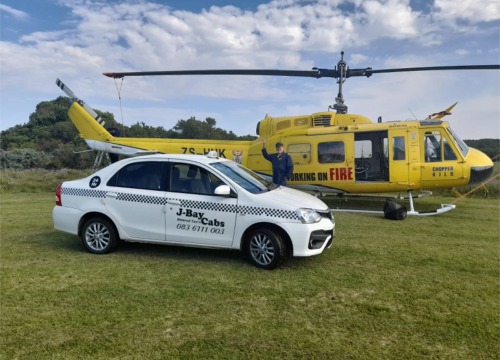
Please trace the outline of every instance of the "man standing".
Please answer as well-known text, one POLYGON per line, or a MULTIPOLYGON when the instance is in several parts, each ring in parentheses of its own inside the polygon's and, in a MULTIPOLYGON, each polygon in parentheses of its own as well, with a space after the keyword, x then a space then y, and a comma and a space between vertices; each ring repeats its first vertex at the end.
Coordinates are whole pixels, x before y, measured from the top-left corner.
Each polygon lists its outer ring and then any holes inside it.
POLYGON ((282 142, 276 143, 276 154, 268 154, 266 149, 266 145, 267 141, 263 139, 263 144, 262 153, 265 159, 272 163, 273 177, 273 182, 280 185, 287 186, 287 179, 292 177, 293 169, 293 162, 291 158, 288 154, 284 152, 284 147, 282 142))

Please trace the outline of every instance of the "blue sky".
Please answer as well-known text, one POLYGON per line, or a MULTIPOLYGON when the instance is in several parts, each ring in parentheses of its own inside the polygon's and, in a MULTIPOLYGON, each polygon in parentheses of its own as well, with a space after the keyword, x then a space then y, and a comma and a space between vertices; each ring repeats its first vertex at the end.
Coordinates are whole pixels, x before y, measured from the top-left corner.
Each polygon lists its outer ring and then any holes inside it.
MULTIPOLYGON (((349 67, 381 69, 399 67, 453 65, 500 64, 500 3, 496 0, 414 0, 360 0, 188 1, 18 0, 0 0, 0 131, 26 122, 38 103, 64 95, 54 84, 58 77, 93 108, 114 113, 116 119, 128 125, 140 122, 169 129, 180 119, 214 117, 220 127, 240 135, 254 134, 256 123, 266 115, 279 116, 307 114, 327 110, 337 94, 337 85, 333 79, 286 78, 235 76, 130 77, 118 82, 103 76, 103 72, 120 71, 199 69, 276 69, 309 70, 313 67, 334 68, 343 49, 349 67), (117 87, 121 87, 121 109, 117 87)), ((500 71, 449 71, 405 74, 376 74, 369 78, 350 78, 344 85, 344 96, 350 112, 364 115, 376 120, 379 115, 385 121, 423 118, 458 101, 452 116, 447 119, 463 139, 500 138, 500 71)))

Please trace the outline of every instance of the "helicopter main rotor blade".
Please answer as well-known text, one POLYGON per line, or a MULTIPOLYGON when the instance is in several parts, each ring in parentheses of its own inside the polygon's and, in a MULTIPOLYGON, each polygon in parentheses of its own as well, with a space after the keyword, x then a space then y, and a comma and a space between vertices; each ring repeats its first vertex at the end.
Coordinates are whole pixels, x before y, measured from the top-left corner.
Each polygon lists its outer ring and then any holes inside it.
POLYGON ((276 76, 303 77, 307 77, 318 78, 327 76, 337 78, 339 73, 335 70, 321 69, 315 69, 306 71, 294 70, 257 69, 212 69, 210 70, 185 70, 163 71, 152 71, 130 72, 110 72, 102 73, 106 76, 113 78, 122 78, 128 76, 159 76, 182 75, 253 75, 276 76))
POLYGON ((369 77, 373 74, 382 73, 408 72, 425 71, 431 71, 454 70, 500 70, 500 65, 461 65, 459 66, 442 66, 420 67, 401 68, 387 69, 374 70, 370 68, 362 69, 348 69, 347 72, 346 77, 364 76, 369 77))
MULTIPOLYGON (((325 77, 336 78, 340 78, 340 71, 336 69, 313 68, 312 70, 287 70, 265 69, 221 69, 199 70, 184 70, 162 71, 117 72, 110 72, 102 73, 106 76, 113 78, 122 78, 128 76, 164 76, 187 75, 251 75, 274 76, 303 77, 320 78, 325 77)), ((374 74, 381 73, 409 72, 424 71, 461 70, 500 70, 500 65, 463 65, 459 66, 443 66, 421 67, 400 68, 375 70, 369 67, 362 69, 353 69, 347 68, 343 77, 345 78, 363 76, 369 77, 374 74)))

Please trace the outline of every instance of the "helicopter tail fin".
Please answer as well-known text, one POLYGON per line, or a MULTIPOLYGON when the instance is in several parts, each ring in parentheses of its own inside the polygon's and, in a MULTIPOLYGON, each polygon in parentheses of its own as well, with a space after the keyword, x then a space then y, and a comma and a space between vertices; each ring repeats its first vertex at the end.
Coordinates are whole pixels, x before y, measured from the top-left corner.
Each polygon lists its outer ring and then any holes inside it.
POLYGON ((453 108, 458 102, 455 103, 446 109, 440 112, 429 115, 426 120, 437 121, 444 117, 444 116, 451 115, 451 112, 450 112, 453 108))
POLYGON ((79 103, 93 118, 103 126, 104 126, 105 122, 101 118, 91 107, 82 100, 77 97, 69 87, 67 87, 58 77, 56 80, 56 85, 64 92, 74 101, 79 103))
POLYGON ((56 79, 56 85, 67 95, 74 101, 68 112, 69 117, 79 131, 81 137, 87 140, 112 141, 114 137, 103 127, 105 123, 97 113, 87 104, 76 96, 60 79, 56 79))
POLYGON ((75 101, 71 106, 68 112, 69 117, 78 130, 81 137, 85 139, 86 141, 91 140, 95 140, 103 142, 110 142, 114 140, 114 137, 102 126, 100 122, 96 119, 77 102, 75 101))

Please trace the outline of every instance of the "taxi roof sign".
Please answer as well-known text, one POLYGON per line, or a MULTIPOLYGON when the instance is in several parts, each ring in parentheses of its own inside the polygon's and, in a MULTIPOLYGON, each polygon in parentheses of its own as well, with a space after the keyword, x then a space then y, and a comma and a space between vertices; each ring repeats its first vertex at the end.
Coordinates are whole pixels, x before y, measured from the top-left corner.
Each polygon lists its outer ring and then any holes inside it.
POLYGON ((207 155, 208 158, 218 158, 218 154, 217 151, 211 150, 213 151, 209 151, 207 155))

